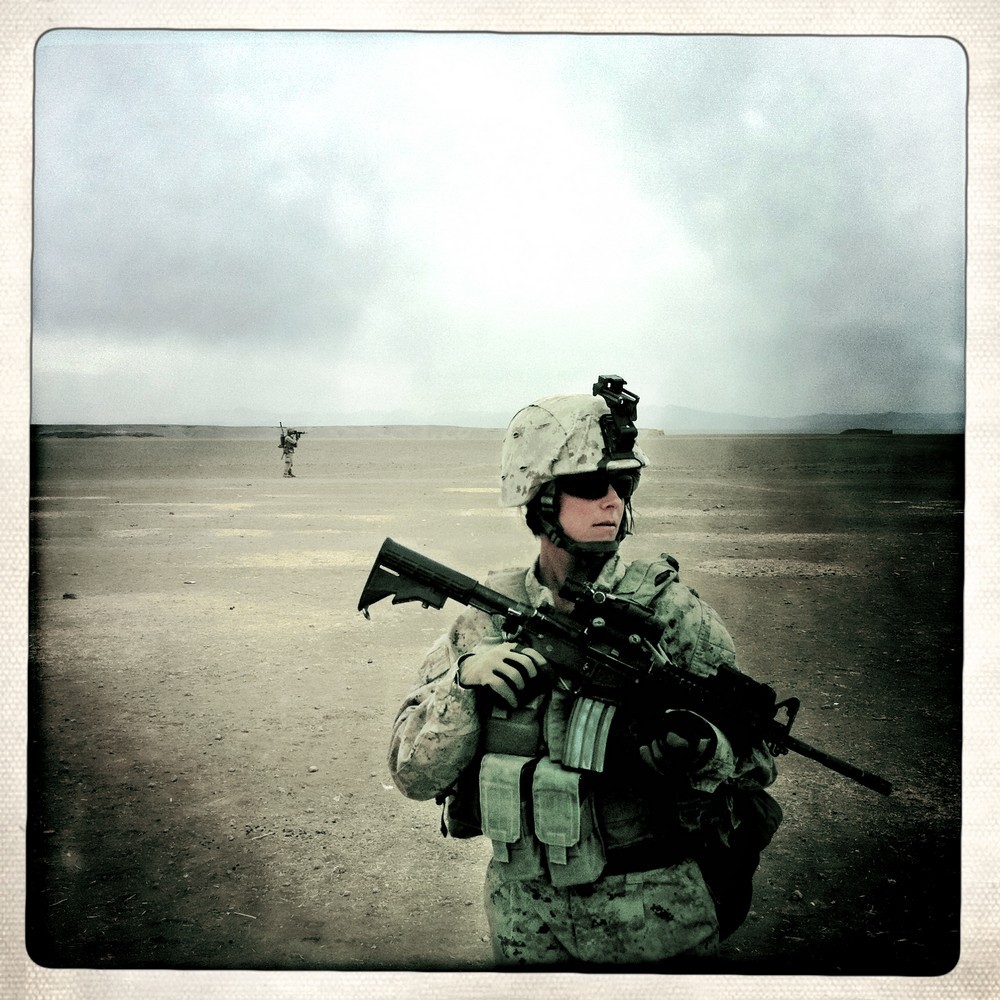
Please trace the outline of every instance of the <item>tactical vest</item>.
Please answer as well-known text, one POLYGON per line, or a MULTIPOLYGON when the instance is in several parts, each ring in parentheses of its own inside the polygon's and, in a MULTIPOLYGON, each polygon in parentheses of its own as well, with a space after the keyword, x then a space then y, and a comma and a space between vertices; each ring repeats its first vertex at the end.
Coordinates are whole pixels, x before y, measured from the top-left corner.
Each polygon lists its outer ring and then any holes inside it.
MULTIPOLYGON (((491 839, 496 864, 509 879, 520 880, 547 876, 556 887, 590 883, 608 871, 664 867, 678 862, 693 851, 690 833, 672 812, 682 808, 642 764, 626 718, 604 704, 554 688, 515 710, 494 708, 484 721, 480 754, 461 777, 444 804, 443 831, 459 837, 482 833, 491 839)), ((660 561, 633 561, 613 592, 650 607, 678 577, 677 562, 666 555, 660 561)), ((520 602, 527 602, 523 569, 490 575, 486 584, 520 602)), ((691 650, 699 641, 699 635, 672 635, 676 648, 691 650)), ((656 610, 671 622, 670 601, 661 601, 656 610)))

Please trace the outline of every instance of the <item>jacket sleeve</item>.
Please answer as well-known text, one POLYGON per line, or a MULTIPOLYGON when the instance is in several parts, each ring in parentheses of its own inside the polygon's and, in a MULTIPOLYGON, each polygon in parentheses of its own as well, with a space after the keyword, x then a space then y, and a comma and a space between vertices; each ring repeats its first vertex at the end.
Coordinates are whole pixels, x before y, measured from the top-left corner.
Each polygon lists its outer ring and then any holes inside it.
POLYGON ((457 661, 463 653, 471 651, 485 635, 495 632, 490 618, 481 612, 470 608, 461 614, 449 631, 440 637, 428 653, 421 667, 418 682, 400 708, 392 729, 388 758, 390 772, 397 787, 408 797, 421 800, 433 798, 447 790, 475 757, 479 745, 480 725, 475 691, 460 687, 457 681, 457 661))
MULTIPOLYGON (((737 669, 735 645, 728 631, 716 611, 689 588, 679 583, 673 583, 665 590, 669 600, 659 603, 656 610, 665 620, 664 644, 667 651, 678 665, 700 676, 713 676, 722 664, 737 669)), ((713 725, 718 738, 717 750, 713 758, 691 776, 691 785, 696 791, 713 792, 724 782, 733 781, 741 786, 747 784, 766 787, 774 782, 777 773, 772 755, 762 742, 754 745, 743 755, 737 756, 725 735, 713 725)))

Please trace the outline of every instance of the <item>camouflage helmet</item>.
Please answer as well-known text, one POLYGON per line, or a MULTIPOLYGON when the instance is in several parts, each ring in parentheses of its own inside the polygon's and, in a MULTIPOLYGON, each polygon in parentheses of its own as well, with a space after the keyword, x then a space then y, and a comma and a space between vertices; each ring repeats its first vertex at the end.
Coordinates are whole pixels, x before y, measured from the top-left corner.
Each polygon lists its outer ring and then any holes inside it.
MULTIPOLYGON (((510 421, 503 441, 501 453, 501 506, 516 507, 528 504, 544 485, 561 476, 598 471, 614 472, 640 469, 648 465, 648 459, 635 442, 635 427, 631 425, 631 433, 624 435, 616 434, 613 429, 616 419, 605 396, 597 393, 605 377, 601 376, 594 389, 594 395, 562 394, 545 397, 521 409, 510 421)), ((619 393, 625 380, 616 379, 619 393)))

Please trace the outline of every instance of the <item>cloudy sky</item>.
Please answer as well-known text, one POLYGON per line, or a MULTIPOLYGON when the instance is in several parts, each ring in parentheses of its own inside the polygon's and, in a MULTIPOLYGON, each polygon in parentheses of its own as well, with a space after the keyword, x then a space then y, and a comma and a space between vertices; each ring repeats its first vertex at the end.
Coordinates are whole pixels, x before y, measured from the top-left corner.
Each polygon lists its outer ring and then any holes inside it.
POLYGON ((352 33, 59 31, 42 36, 36 50, 32 379, 32 421, 263 424, 426 422, 500 426, 523 403, 554 391, 588 391, 597 374, 622 374, 645 402, 765 416, 882 411, 956 412, 964 407, 966 62, 959 44, 945 38, 888 38, 352 33))

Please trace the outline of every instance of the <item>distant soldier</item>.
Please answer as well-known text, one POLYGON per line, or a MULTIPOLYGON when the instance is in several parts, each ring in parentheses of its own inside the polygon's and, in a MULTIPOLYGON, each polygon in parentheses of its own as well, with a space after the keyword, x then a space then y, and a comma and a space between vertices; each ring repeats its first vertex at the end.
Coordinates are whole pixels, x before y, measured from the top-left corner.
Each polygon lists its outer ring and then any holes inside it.
POLYGON ((280 435, 280 446, 282 450, 284 466, 283 477, 295 477, 292 471, 293 457, 294 450, 297 446, 300 437, 307 432, 293 429, 286 429, 279 421, 280 435))

